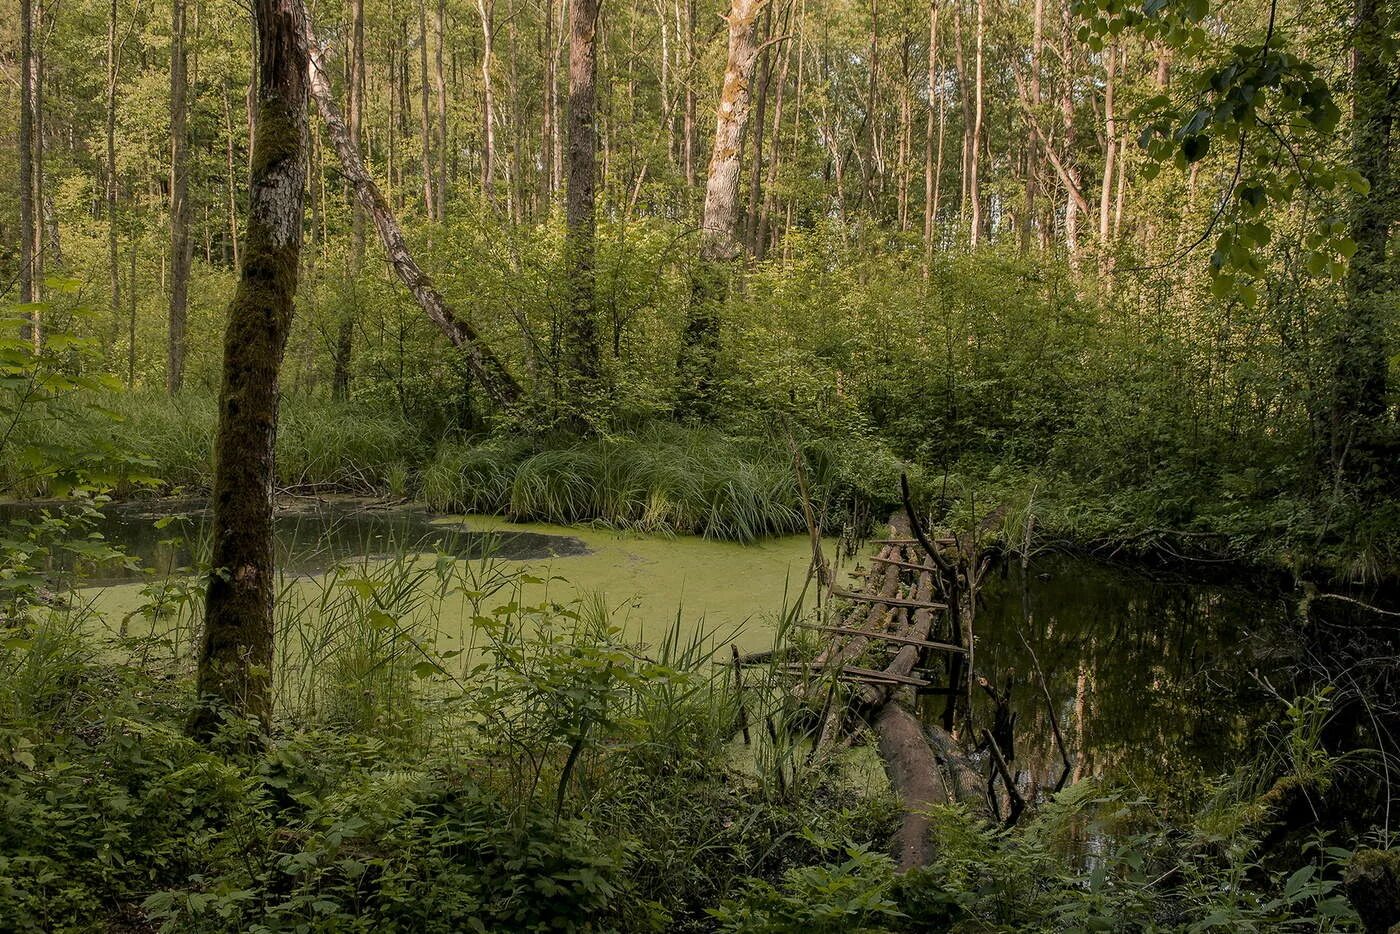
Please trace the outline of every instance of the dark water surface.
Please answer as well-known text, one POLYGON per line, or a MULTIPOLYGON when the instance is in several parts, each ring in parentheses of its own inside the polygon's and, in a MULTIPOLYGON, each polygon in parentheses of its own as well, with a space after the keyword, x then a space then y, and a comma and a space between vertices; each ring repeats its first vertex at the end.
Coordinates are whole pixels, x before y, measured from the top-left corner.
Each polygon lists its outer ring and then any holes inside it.
MULTIPOLYGON (((1024 570, 1016 560, 987 582, 976 618, 976 668, 1001 689, 1013 677, 1011 708, 1016 715, 1017 766, 1033 785, 1052 786, 1063 768, 1047 710, 1052 703, 1073 764, 1071 779, 1107 773, 1151 790, 1205 773, 1214 774, 1244 763, 1258 744, 1258 728, 1277 720, 1292 687, 1287 676, 1298 650, 1297 596, 1246 578, 1230 583, 1206 583, 1178 573, 1152 573, 1075 556, 1043 555, 1024 570), (1049 695, 1048 703, 1037 673, 1037 662, 1049 695)), ((981 726, 989 726, 993 703, 979 690, 981 726)))
MULTIPOLYGON (((525 531, 477 531, 470 528, 467 519, 448 521, 421 508, 397 506, 385 508, 357 502, 319 501, 279 508, 275 520, 278 569, 297 576, 323 573, 338 562, 359 557, 384 557, 404 551, 430 553, 439 551, 465 559, 489 553, 512 561, 573 556, 589 551, 579 538, 525 531)), ((106 585, 166 576, 207 563, 210 528, 208 511, 198 504, 145 503, 109 505, 91 529, 140 562, 135 570, 118 561, 80 561, 76 564, 79 580, 86 585, 106 585)), ((33 504, 10 504, 0 507, 0 521, 7 524, 16 519, 35 521, 46 507, 33 504)), ((66 569, 75 567, 72 557, 57 556, 58 563, 66 569)))

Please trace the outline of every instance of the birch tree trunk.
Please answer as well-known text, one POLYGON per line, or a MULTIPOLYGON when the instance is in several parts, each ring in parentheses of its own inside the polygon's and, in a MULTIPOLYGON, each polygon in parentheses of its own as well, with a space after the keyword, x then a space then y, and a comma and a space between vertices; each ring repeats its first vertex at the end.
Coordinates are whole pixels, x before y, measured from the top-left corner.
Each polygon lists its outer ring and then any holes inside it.
POLYGON ((1104 114, 1105 124, 1105 155, 1099 207, 1099 238, 1101 247, 1107 250, 1110 242, 1111 228, 1111 211, 1113 200, 1113 187, 1115 175, 1118 136, 1115 108, 1115 87, 1117 70, 1118 48, 1114 43, 1105 50, 1104 114))
POLYGON ((254 0, 259 55, 257 121, 244 260, 240 280, 228 313, 213 491, 212 567, 206 596, 204 632, 197 673, 198 704, 189 726, 196 737, 212 741, 226 719, 248 719, 267 733, 272 715, 273 616, 274 584, 273 524, 274 456, 279 403, 279 375, 293 315, 302 240, 307 157, 307 60, 305 16, 300 0, 254 0))
POLYGON ((473 326, 455 316, 430 278, 413 259, 399 226, 377 185, 366 170, 358 152, 351 143, 348 131, 332 92, 322 64, 322 52, 315 39, 311 24, 307 19, 305 26, 309 59, 310 91, 325 123, 345 176, 354 189, 356 198, 374 224, 391 266, 430 320, 452 343, 466 354, 466 362, 490 397, 502 406, 513 403, 521 396, 520 388, 503 364, 482 342, 473 326))
POLYGON ((737 237, 738 203, 744 135, 749 118, 750 90, 759 49, 755 34, 756 18, 767 0, 734 0, 725 20, 728 27, 727 63, 717 109, 716 123, 701 222, 699 260, 695 267, 678 365, 681 411, 699 417, 708 417, 713 400, 715 371, 719 349, 720 307, 726 295, 729 266, 741 253, 737 237))
POLYGON ((494 0, 477 0, 477 7, 481 23, 483 42, 481 66, 482 88, 482 116, 483 146, 481 179, 482 189, 489 202, 494 203, 495 122, 494 107, 494 95, 491 72, 494 49, 494 0))

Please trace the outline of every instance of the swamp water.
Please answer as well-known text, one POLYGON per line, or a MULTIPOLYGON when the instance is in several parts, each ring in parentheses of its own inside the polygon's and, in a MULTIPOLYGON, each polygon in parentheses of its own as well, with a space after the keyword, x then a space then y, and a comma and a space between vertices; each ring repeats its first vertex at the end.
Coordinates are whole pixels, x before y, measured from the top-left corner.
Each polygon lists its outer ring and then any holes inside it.
MULTIPOLYGON (((1270 683, 1290 655, 1293 607, 1286 595, 1263 588, 1196 581, 1179 575, 1153 574, 1083 558, 1051 554, 989 574, 976 617, 976 669, 999 687, 1012 677, 1017 768, 1030 786, 1052 786, 1062 768, 1037 670, 1042 673, 1073 764, 1072 779, 1105 773, 1152 791, 1204 774, 1228 771, 1250 747, 1256 728, 1281 710, 1270 683)), ((750 545, 591 528, 508 523, 496 517, 438 517, 417 508, 320 503, 278 514, 279 560, 288 579, 283 592, 315 594, 317 578, 338 563, 356 563, 406 551, 427 554, 417 564, 446 560, 467 566, 489 551, 501 565, 532 575, 521 599, 564 602, 599 595, 629 640, 653 644, 679 622, 683 634, 703 633, 724 650, 731 641, 743 652, 770 648, 778 620, 802 587, 811 552, 807 536, 789 536, 750 545)), ((128 617, 149 598, 149 583, 186 575, 205 535, 202 513, 179 514, 127 506, 111 508, 98 531, 151 569, 140 576, 114 566, 88 568, 83 596, 110 620, 128 617)), ((469 619, 481 607, 445 601, 432 622, 442 649, 471 642, 469 619)), ((979 725, 990 725, 990 702, 978 691, 979 725)))

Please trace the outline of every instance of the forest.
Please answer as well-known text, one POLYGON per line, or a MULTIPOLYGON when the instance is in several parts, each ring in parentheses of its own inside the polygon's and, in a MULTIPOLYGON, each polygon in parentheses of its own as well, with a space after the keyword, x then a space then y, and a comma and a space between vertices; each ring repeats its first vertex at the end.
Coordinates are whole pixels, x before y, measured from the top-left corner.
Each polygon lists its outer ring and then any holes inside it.
POLYGON ((1400 4, 1383 0, 14 0, 0 35, 0 932, 993 932, 1400 932, 1400 247, 1400 4))

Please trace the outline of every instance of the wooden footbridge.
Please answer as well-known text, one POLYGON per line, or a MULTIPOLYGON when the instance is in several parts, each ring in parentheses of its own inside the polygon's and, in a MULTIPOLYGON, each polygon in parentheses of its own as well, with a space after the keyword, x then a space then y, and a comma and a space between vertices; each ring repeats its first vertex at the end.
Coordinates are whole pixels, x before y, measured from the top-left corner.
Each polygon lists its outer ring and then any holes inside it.
POLYGON ((814 539, 814 574, 827 591, 827 611, 821 622, 797 624, 824 634, 819 653, 807 660, 739 659, 734 662, 767 666, 777 674, 798 681, 790 689, 793 698, 819 712, 814 720, 812 758, 821 759, 851 740, 863 723, 875 731, 880 754, 905 814, 893 845, 901 869, 924 865, 933 859, 927 814, 929 806, 960 801, 987 815, 1000 815, 1004 793, 1008 821, 1014 822, 1025 806, 1008 763, 1014 758, 1008 684, 1004 694, 976 674, 974 628, 978 590, 991 560, 977 549, 975 536, 932 538, 910 506, 907 483, 903 486, 905 510, 889 518, 889 537, 877 540, 859 587, 836 588, 814 539), (971 701, 974 687, 985 691, 995 703, 992 727, 974 733, 971 701))

